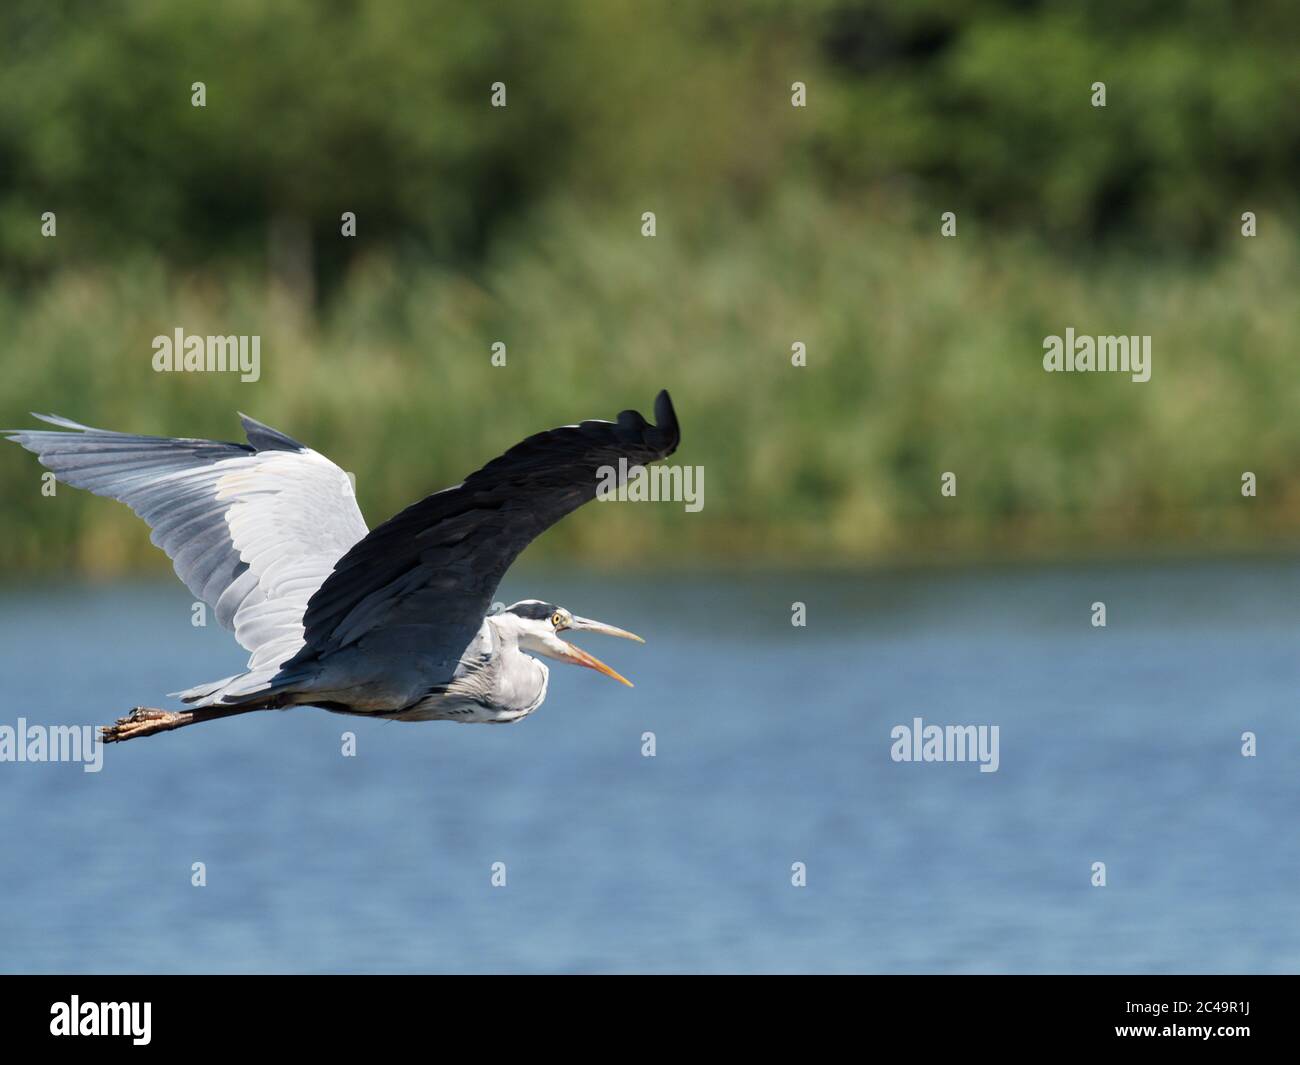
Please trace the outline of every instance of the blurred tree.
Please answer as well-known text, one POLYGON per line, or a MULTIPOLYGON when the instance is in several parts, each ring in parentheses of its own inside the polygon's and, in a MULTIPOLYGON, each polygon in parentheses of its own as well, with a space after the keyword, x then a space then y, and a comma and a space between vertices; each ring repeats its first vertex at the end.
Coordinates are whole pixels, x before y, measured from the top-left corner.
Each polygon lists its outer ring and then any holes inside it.
POLYGON ((39 213, 55 209, 77 255, 110 261, 132 247, 181 266, 262 261, 300 290, 335 283, 360 247, 472 265, 503 229, 532 218, 540 203, 563 195, 632 213, 668 203, 678 227, 736 205, 757 219, 790 185, 805 182, 844 199, 910 186, 934 215, 933 204, 1080 244, 1106 238, 1182 253, 1230 238, 1240 211, 1293 205, 1300 127, 1293 45, 1300 9, 1281 0, 1111 3, 1002 0, 960 6, 933 0, 769 0, 741 6, 690 1, 654 9, 623 2, 365 3, 358 0, 84 3, 67 0, 17 0, 0 8, 0 267, 12 282, 58 263, 39 237, 39 213), (337 240, 343 211, 356 212, 360 241, 337 240), (794 79, 811 87, 806 110, 788 106, 794 79), (509 107, 489 107, 490 85, 507 83, 509 107), (1108 84, 1107 108, 1088 103, 1094 81, 1108 84), (206 83, 206 108, 191 107, 191 84, 206 83))
POLYGON ((1293 60, 1300 8, 1281 0, 1247 4, 1215 0, 1189 4, 1165 0, 1118 2, 1003 0, 958 6, 933 0, 846 0, 825 5, 821 29, 822 47, 834 71, 836 88, 829 106, 822 109, 818 152, 841 189, 907 178, 952 209, 967 208, 1000 224, 1021 224, 1075 243, 1100 238, 1172 250, 1206 249, 1236 236, 1239 213, 1253 203, 1293 205, 1300 152, 1300 67, 1293 60), (1091 107, 1091 84, 1107 84, 1107 106, 1091 107))
POLYGON ((125 246, 143 247, 185 265, 259 252, 272 240, 272 261, 292 276, 306 253, 328 279, 352 250, 337 238, 343 211, 354 211, 369 243, 411 247, 438 258, 476 252, 499 218, 525 209, 549 178, 543 160, 565 152, 566 100, 534 92, 526 107, 489 108, 490 83, 507 79, 515 89, 542 80, 553 53, 541 43, 567 37, 568 5, 510 2, 487 9, 449 4, 379 4, 287 0, 271 5, 243 0, 210 5, 145 2, 131 4, 22 3, 5 6, 0 16, 0 241, 7 264, 32 266, 44 256, 31 221, 43 210, 60 210, 64 235, 78 234, 78 246, 116 254, 125 246), (191 85, 206 85, 206 108, 191 105, 191 85))

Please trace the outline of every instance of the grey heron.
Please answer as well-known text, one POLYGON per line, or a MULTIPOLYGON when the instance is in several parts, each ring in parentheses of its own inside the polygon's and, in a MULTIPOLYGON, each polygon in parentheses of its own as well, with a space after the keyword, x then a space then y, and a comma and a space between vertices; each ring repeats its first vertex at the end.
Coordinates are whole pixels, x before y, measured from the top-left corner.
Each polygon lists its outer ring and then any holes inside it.
POLYGON ((611 422, 591 420, 532 435, 452 487, 428 496, 368 531, 347 475, 323 455, 241 413, 247 444, 144 436, 91 428, 58 416, 33 415, 59 430, 3 430, 4 436, 30 450, 61 482, 127 503, 152 529, 152 541, 172 559, 177 575, 251 655, 245 672, 173 694, 192 708, 178 712, 140 706, 102 731, 105 742, 127 740, 245 712, 301 706, 402 721, 513 722, 533 713, 547 696, 548 668, 536 655, 590 668, 627 685, 626 678, 567 639, 580 632, 640 640, 639 636, 534 599, 491 612, 492 597, 510 564, 535 537, 597 494, 602 469, 636 467, 669 456, 679 444, 679 426, 666 390, 656 396, 654 426, 630 409, 611 422))

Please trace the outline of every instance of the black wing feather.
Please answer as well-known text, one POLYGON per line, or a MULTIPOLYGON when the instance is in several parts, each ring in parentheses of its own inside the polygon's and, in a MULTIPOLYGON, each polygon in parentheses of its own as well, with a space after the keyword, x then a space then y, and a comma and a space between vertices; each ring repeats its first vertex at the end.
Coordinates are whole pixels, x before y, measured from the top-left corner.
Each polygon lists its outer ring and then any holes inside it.
POLYGON ((600 468, 626 458, 629 468, 672 455, 681 437, 669 394, 662 390, 655 401, 656 426, 634 411, 623 411, 614 422, 587 421, 530 436, 453 487, 424 498, 373 530, 347 552, 309 602, 304 620, 306 645, 299 658, 318 657, 367 638, 382 638, 386 646, 407 647, 429 653, 436 647, 459 651, 474 635, 490 605, 498 583, 520 552, 539 534, 596 495, 600 468))

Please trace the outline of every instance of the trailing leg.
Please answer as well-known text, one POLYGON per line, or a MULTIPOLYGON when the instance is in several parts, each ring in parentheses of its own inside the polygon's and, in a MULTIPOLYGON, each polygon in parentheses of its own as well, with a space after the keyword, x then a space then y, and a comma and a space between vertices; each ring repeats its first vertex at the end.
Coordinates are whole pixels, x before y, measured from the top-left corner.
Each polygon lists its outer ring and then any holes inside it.
POLYGON ((126 716, 118 719, 114 725, 101 727, 102 742, 121 742, 208 721, 263 709, 261 707, 205 708, 183 711, 169 711, 145 707, 136 707, 126 716))

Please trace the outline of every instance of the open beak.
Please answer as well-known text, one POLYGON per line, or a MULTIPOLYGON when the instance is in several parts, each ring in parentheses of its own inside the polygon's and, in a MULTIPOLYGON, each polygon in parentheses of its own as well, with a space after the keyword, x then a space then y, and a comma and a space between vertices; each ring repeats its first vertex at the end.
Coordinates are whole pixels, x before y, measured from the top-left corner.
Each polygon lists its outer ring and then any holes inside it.
MULTIPOLYGON (((633 684, 616 671, 592 655, 570 643, 565 639, 570 654, 568 660, 574 664, 581 665, 601 673, 631 688, 633 684)), ((589 632, 618 637, 644 643, 642 638, 632 633, 600 622, 574 616, 570 625, 565 628, 564 632, 589 632)))

